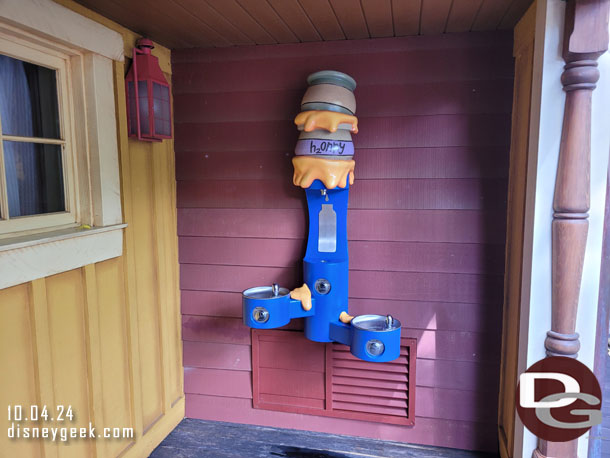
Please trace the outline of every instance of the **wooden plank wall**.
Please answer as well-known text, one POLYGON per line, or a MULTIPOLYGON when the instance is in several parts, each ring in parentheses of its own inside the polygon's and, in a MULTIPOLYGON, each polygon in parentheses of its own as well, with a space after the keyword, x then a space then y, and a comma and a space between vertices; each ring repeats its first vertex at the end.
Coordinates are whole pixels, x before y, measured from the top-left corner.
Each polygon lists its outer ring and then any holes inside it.
POLYGON ((525 245, 524 222, 526 218, 526 208, 527 176, 530 135, 530 118, 532 95, 536 17, 536 4, 532 4, 514 30, 515 77, 514 82, 512 124, 507 216, 508 220, 507 229, 502 352, 499 407, 499 436, 501 457, 505 458, 514 457, 516 403, 515 396, 519 370, 518 366, 519 354, 519 330, 521 317, 523 264, 525 245))
POLYGON ((190 417, 331 432, 469 449, 497 450, 496 422, 503 287, 506 200, 513 72, 511 33, 473 33, 422 37, 212 49, 181 50, 172 52, 176 133, 176 162, 186 398, 186 414, 190 417), (356 136, 356 181, 351 191, 348 221, 350 260, 350 309, 352 313, 390 313, 402 320, 405 336, 418 338, 417 384, 421 389, 414 428, 292 414, 252 409, 250 331, 241 324, 241 291, 247 287, 277 282, 290 288, 302 281, 301 259, 305 251, 306 211, 303 191, 292 186, 291 156, 298 134, 291 120, 298 112, 307 74, 322 69, 337 69, 351 74, 358 82, 356 93, 361 132, 356 136))
MULTIPOLYGON (((169 141, 151 144, 128 140, 124 88, 125 63, 115 61, 114 66, 121 175, 122 201, 124 220, 127 224, 123 256, 0 291, 0 406, 3 412, 0 439, 0 457, 146 457, 184 416, 183 374, 178 276, 174 163, 173 143, 169 141), (49 422, 42 426, 86 426, 92 422, 99 434, 103 427, 135 428, 133 439, 71 440, 67 443, 27 439, 8 440, 7 405, 24 405, 24 417, 29 416, 29 405, 48 406, 50 418, 55 414, 55 405, 71 405, 75 416, 74 423, 49 422)), ((124 38, 126 54, 129 58, 137 35, 69 0, 58 2, 121 33, 124 38)), ((171 77, 170 50, 158 46, 154 51, 167 77, 171 77)))

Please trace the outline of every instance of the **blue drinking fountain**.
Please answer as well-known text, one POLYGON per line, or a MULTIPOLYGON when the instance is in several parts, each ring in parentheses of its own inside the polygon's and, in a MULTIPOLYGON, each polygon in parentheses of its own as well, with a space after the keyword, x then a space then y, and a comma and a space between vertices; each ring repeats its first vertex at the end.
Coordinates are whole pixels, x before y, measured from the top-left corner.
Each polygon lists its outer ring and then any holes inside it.
POLYGON ((363 315, 352 317, 348 312, 348 278, 349 270, 347 232, 347 216, 349 189, 354 181, 354 150, 351 133, 358 133, 355 98, 353 92, 357 84, 349 75, 335 71, 322 71, 310 75, 307 80, 309 85, 301 104, 301 111, 294 120, 301 133, 295 149, 293 183, 305 189, 309 216, 308 242, 304 261, 304 285, 292 291, 275 285, 250 288, 242 292, 243 320, 245 325, 259 329, 269 329, 284 326, 293 318, 305 318, 305 336, 314 342, 336 342, 349 346, 352 354, 360 359, 373 362, 388 362, 400 357, 401 323, 389 315, 363 315))

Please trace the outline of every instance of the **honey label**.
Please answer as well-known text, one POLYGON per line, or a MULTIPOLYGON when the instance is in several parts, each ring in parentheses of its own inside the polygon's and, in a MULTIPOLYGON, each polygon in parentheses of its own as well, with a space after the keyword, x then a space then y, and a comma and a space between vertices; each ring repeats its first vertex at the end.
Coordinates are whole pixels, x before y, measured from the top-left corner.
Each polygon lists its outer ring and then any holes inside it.
POLYGON ((295 150, 295 155, 325 155, 348 156, 354 156, 354 148, 352 142, 333 140, 309 139, 303 139, 298 141, 295 150))

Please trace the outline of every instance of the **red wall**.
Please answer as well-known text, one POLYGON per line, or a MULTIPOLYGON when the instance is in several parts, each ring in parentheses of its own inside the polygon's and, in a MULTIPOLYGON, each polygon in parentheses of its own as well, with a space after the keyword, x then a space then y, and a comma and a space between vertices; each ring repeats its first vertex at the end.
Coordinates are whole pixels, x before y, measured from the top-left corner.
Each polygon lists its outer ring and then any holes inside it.
POLYGON ((189 417, 311 430, 470 449, 495 450, 503 281, 506 198, 513 66, 510 34, 473 34, 177 51, 173 52, 173 70, 183 326, 186 404, 189 417), (252 409, 250 330, 241 324, 241 291, 247 287, 277 283, 291 288, 300 284, 306 220, 304 192, 292 185, 291 157, 298 133, 291 120, 298 112, 308 73, 323 69, 341 70, 355 77, 360 133, 355 136, 356 181, 350 192, 349 228, 351 313, 390 313, 403 321, 403 335, 418 338, 416 424, 409 427, 252 409))

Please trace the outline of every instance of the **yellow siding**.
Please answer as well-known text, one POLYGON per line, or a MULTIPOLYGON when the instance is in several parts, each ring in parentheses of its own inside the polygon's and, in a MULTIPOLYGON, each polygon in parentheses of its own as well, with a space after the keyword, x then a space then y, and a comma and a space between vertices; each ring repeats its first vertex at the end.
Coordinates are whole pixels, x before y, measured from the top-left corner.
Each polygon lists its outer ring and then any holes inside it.
MULTIPOLYGON (((126 224, 124 256, 0 291, 0 403, 1 411, 0 457, 146 457, 184 416, 182 353, 180 330, 173 142, 151 143, 137 142, 127 138, 124 84, 125 63, 115 62, 114 66, 119 137, 123 214, 126 224), (9 440, 6 433, 9 427, 6 410, 9 404, 54 406, 58 404, 71 405, 75 415, 73 424, 66 420, 66 426, 94 425, 99 433, 103 427, 134 427, 134 439, 71 440, 67 444, 35 440, 9 440)), ((123 34, 126 54, 129 58, 137 35, 69 0, 56 0, 61 4, 123 34)), ((171 78, 170 50, 157 46, 154 51, 167 78, 171 78)), ((56 422, 47 426, 60 426, 56 422)))
POLYGON ((30 405, 38 402, 35 340, 33 336, 30 290, 28 285, 20 285, 0 292, 0 347, 2 351, 3 368, 0 372, 0 404, 3 409, 0 418, 4 418, 2 431, 0 435, 0 456, 27 457, 39 457, 41 453, 41 444, 30 441, 8 441, 7 429, 10 425, 7 421, 6 406, 10 404, 30 405))

